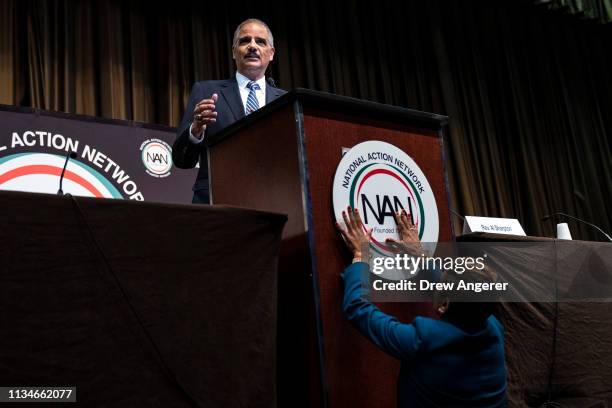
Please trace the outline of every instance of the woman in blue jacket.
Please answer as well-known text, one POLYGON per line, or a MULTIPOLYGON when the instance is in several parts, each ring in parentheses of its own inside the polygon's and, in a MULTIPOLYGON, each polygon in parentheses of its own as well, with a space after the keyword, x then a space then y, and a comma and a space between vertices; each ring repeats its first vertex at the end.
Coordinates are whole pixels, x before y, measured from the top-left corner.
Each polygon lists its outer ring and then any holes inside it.
MULTIPOLYGON (((395 318, 384 313, 362 296, 362 274, 369 274, 369 265, 361 250, 369 244, 371 232, 366 233, 357 210, 349 207, 343 214, 346 228, 336 225, 353 254, 353 263, 347 267, 342 275, 345 284, 343 310, 346 318, 365 336, 383 351, 401 360, 401 367, 397 383, 397 395, 398 407, 489 408, 505 407, 506 403, 506 376, 502 325, 492 314, 494 303, 473 303, 451 302, 448 296, 439 293, 435 298, 434 308, 440 320, 417 316, 411 324, 401 323, 395 318)), ((395 214, 401 242, 397 243, 408 250, 420 247, 417 231, 405 212, 395 214)), ((442 274, 442 281, 452 280, 455 273, 442 274)))

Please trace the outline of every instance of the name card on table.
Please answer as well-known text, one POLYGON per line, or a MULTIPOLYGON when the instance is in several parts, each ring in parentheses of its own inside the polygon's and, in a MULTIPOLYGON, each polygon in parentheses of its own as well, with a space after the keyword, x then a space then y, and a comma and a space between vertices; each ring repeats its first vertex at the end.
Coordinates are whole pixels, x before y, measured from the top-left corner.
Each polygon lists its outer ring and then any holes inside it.
POLYGON ((466 216, 463 229, 463 233, 476 232, 496 233, 501 234, 525 236, 526 235, 520 223, 517 219, 483 217, 471 216, 466 216))

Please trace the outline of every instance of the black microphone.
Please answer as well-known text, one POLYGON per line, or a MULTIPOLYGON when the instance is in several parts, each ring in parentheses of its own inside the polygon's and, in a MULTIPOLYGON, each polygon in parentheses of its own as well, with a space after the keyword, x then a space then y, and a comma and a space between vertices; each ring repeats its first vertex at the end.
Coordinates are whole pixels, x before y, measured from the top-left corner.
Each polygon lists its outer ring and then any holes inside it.
POLYGON ((271 86, 276 88, 275 80, 271 77, 267 77, 266 80, 267 83, 271 86))
POLYGON ((541 221, 546 221, 556 215, 559 215, 564 216, 582 223, 590 226, 594 228, 600 232, 611 242, 612 242, 612 237, 611 237, 600 228, 597 226, 581 219, 565 213, 559 212, 554 212, 556 213, 548 214, 546 215, 541 218, 541 221))
POLYGON ((573 193, 576 198, 585 206, 586 206, 586 199, 584 195, 579 191, 578 190, 574 190, 573 193))
POLYGON ((57 193, 58 195, 62 195, 64 194, 62 188, 64 176, 67 165, 70 158, 75 159, 77 156, 76 152, 72 151, 70 151, 66 156, 65 162, 62 171, 60 178, 59 184, 59 188, 57 193))

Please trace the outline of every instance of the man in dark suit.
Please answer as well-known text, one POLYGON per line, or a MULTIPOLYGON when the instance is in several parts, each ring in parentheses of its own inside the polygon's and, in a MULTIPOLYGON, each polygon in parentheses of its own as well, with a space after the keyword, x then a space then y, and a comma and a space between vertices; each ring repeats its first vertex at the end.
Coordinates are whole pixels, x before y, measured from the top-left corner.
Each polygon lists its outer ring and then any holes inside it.
POLYGON ((271 31, 263 21, 255 19, 247 19, 239 25, 234 34, 232 52, 237 68, 235 78, 217 81, 202 81, 194 84, 185 113, 177 132, 177 138, 173 146, 173 161, 178 168, 193 168, 199 160, 200 168, 193 190, 193 203, 209 204, 209 187, 207 153, 203 141, 207 137, 214 135, 233 123, 282 95, 285 91, 268 84, 265 77, 266 68, 273 59, 275 50, 271 31))

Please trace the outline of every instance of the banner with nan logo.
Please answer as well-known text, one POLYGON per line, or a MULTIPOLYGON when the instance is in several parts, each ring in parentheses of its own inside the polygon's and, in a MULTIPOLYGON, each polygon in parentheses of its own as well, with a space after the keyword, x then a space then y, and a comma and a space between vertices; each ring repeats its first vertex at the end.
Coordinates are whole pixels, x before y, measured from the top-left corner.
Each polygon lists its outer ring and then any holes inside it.
MULTIPOLYGON (((350 149, 343 157, 337 168, 333 185, 333 201, 336 220, 343 224, 342 212, 349 206, 359 209, 365 228, 373 228, 372 239, 370 247, 373 256, 392 256, 396 253, 384 243, 387 238, 399 239, 393 213, 403 210, 411 213, 421 241, 428 253, 433 253, 439 234, 439 217, 435 198, 429 182, 415 161, 402 150, 391 144, 379 141, 368 141, 359 144, 350 149)), ((405 278, 391 273, 386 278, 391 279, 405 278)))
POLYGON ((121 121, 6 106, 0 106, 0 189, 56 194, 59 186, 59 179, 67 154, 72 151, 76 153, 76 158, 70 160, 66 169, 63 184, 63 191, 74 195, 103 198, 113 198, 163 202, 190 203, 192 195, 191 188, 198 169, 178 170, 172 166, 171 147, 175 137, 174 128, 121 121))

